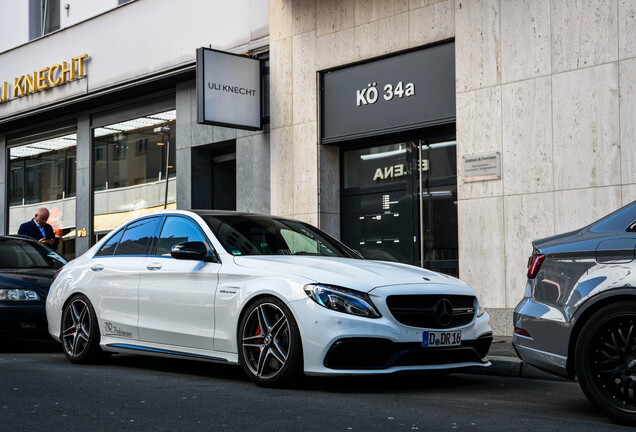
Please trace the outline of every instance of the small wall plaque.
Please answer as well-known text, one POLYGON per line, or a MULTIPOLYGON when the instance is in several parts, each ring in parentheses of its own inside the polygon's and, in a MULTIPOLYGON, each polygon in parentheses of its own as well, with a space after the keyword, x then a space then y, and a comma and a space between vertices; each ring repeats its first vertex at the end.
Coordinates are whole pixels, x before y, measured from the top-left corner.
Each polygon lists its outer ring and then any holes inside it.
POLYGON ((498 152, 491 152, 487 153, 473 154, 463 156, 463 182, 470 182, 492 180, 497 180, 501 179, 501 154, 498 152))

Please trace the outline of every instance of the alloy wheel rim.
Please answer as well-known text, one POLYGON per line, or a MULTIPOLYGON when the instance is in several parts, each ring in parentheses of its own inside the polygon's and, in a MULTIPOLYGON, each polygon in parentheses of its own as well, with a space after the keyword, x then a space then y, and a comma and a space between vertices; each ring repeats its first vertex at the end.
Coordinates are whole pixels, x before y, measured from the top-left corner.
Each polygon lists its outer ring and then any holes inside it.
POLYGON ((91 327, 91 321, 88 306, 82 299, 76 299, 69 304, 65 311, 63 322, 63 330, 62 337, 64 348, 67 354, 72 357, 78 357, 83 353, 88 345, 91 327))
POLYGON ((620 410, 628 412, 636 412, 636 327, 632 316, 618 316, 605 321, 594 334, 589 352, 590 360, 590 369, 593 380, 608 402, 620 410))
POLYGON ((242 339, 242 349, 243 357, 247 366, 254 375, 262 379, 270 379, 278 375, 285 365, 290 351, 289 323, 285 314, 279 307, 271 303, 264 303, 257 306, 249 315, 243 330, 242 339))

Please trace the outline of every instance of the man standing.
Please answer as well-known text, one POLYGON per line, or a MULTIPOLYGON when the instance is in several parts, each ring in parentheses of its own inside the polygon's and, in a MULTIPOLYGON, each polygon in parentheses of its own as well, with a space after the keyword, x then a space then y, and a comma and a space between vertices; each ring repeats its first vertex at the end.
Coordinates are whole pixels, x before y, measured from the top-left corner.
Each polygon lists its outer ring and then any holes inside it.
POLYGON ((39 208, 33 219, 20 225, 18 232, 19 235, 24 235, 29 236, 35 239, 40 243, 48 247, 53 250, 57 249, 58 241, 51 225, 46 223, 49 217, 49 212, 47 208, 41 207, 43 208, 39 208))

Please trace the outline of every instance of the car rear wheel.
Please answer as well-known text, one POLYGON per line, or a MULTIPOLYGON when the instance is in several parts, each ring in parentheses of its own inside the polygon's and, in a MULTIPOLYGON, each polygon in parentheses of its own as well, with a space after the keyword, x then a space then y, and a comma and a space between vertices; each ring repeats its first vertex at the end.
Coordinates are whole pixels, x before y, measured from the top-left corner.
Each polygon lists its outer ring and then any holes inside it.
POLYGON ((94 309, 86 297, 79 295, 70 300, 64 309, 62 317, 62 341, 64 352, 68 360, 74 363, 89 363, 97 360, 105 356, 99 345, 100 334, 94 309))
POLYGON ((610 417, 621 423, 636 425, 636 302, 625 301, 602 308, 590 317, 582 329, 576 345, 575 358, 575 369, 581 387, 588 399, 610 417))
POLYGON ((245 372, 252 381, 261 386, 270 387, 282 387, 290 384, 302 374, 302 350, 299 329, 291 313, 282 301, 274 297, 264 297, 249 306, 241 321, 239 333, 239 360, 245 372))

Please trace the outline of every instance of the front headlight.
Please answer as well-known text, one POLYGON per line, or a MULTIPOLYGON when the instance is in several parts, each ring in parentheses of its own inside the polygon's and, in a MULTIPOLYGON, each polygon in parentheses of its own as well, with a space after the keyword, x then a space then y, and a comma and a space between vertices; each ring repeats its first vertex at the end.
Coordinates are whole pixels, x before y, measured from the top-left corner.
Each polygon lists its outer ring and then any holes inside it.
POLYGON ((316 284, 305 285, 304 289, 308 296, 317 303, 325 308, 362 317, 375 318, 381 317, 380 313, 376 310, 368 295, 357 291, 338 287, 316 284))
POLYGON ((32 290, 16 289, 0 289, 0 301, 36 301, 41 299, 37 292, 32 290))
POLYGON ((485 314, 485 310, 481 305, 480 303, 478 306, 478 312, 477 317, 480 317, 485 314))

